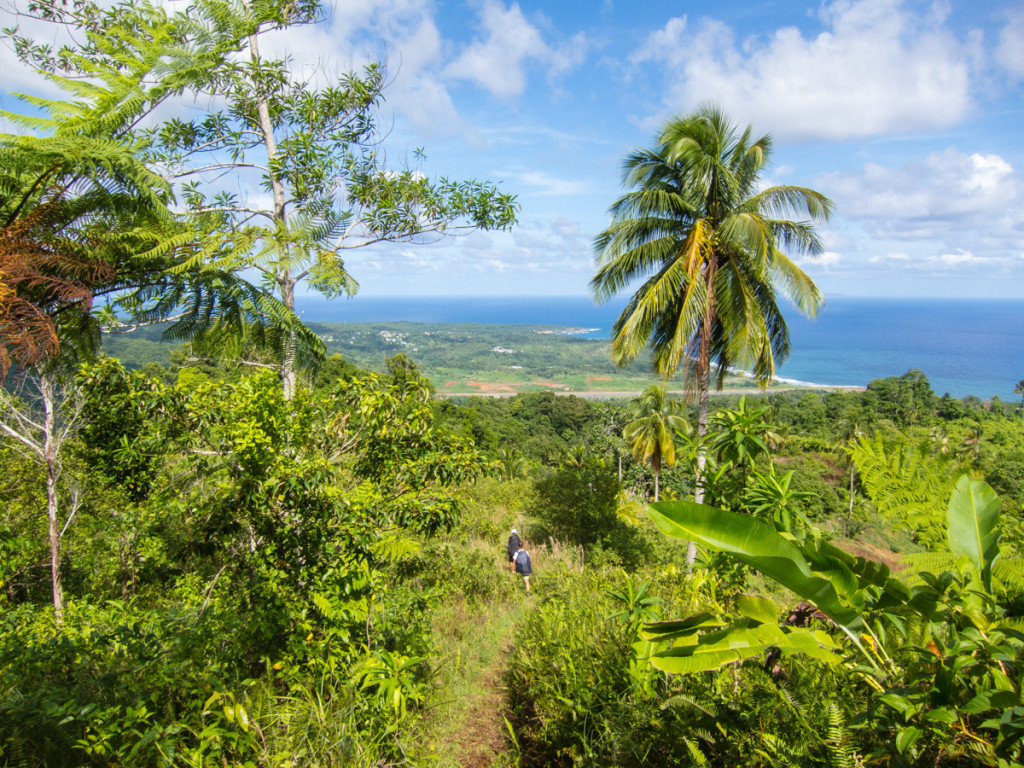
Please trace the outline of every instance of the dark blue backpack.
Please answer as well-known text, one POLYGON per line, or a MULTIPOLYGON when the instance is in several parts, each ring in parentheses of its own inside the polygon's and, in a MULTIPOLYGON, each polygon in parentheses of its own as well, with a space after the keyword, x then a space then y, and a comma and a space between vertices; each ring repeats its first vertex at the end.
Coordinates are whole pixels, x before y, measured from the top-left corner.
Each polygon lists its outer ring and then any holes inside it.
POLYGON ((532 572, 531 562, 529 554, 524 549, 515 554, 515 572, 529 576, 532 572))

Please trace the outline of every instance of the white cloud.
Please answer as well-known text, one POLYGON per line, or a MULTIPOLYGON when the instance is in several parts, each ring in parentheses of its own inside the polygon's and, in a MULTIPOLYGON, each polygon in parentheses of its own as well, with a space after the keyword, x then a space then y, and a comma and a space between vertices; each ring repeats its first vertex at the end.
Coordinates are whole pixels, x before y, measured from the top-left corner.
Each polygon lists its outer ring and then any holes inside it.
POLYGON ((978 257, 969 252, 962 251, 958 251, 954 253, 945 253, 928 257, 927 261, 933 264, 945 267, 952 267, 964 264, 990 263, 994 259, 987 257, 978 257))
POLYGON ((499 97, 505 98, 522 94, 527 81, 526 66, 534 60, 547 68, 549 76, 557 76, 582 62, 588 45, 585 35, 579 33, 561 45, 553 47, 546 42, 539 28, 527 19, 516 2, 507 7, 499 0, 485 0, 480 7, 480 23, 482 38, 476 39, 462 50, 461 54, 445 68, 444 72, 448 77, 472 81, 499 97))
POLYGON ((934 238, 975 229, 989 239, 1007 238, 1018 243, 1024 242, 1024 184, 1011 164, 999 155, 965 154, 951 148, 898 167, 888 167, 870 162, 857 174, 832 173, 818 179, 815 185, 835 199, 837 211, 843 216, 861 219, 874 235, 896 239, 934 238))
POLYGON ((842 255, 836 252, 827 251, 815 256, 804 257, 799 260, 800 265, 806 267, 818 266, 828 268, 838 265, 842 260, 842 255))
POLYGON ((834 199, 838 218, 836 222, 848 235, 850 261, 879 268, 919 270, 945 276, 958 270, 971 271, 984 265, 986 275, 1018 273, 1015 256, 1024 249, 1024 181, 1014 167, 1001 155, 976 153, 968 154, 952 148, 898 165, 866 164, 856 173, 832 173, 814 180, 812 185, 834 199))
POLYGON ((1005 27, 1001 30, 996 51, 996 61, 1012 75, 1016 77, 1024 77, 1024 12, 1019 12, 1011 16, 1005 27))
POLYGON ((437 25, 434 3, 415 0, 369 0, 334 5, 330 17, 318 24, 296 26, 265 35, 263 55, 289 59, 293 73, 319 87, 335 83, 340 75, 350 71, 358 72, 368 63, 383 62, 387 71, 387 107, 405 116, 414 127, 430 137, 457 132, 466 129, 439 74, 443 64, 445 42, 437 25))
POLYGON ((555 195, 574 195, 586 193, 588 189, 588 184, 582 181, 558 178, 541 171, 496 171, 497 177, 512 179, 529 186, 536 188, 535 194, 544 196, 555 195))
POLYGON ((565 237, 573 237, 579 235, 580 231, 580 226, 578 222, 562 216, 554 216, 551 220, 551 228, 555 233, 565 237))
POLYGON ((906 262, 910 260, 910 256, 908 254, 900 252, 892 252, 882 256, 876 255, 867 259, 868 263, 881 263, 906 262))
POLYGON ((975 38, 963 43, 948 31, 940 6, 921 18, 904 9, 902 0, 837 0, 822 7, 823 31, 809 35, 794 27, 780 28, 768 36, 737 41, 732 29, 718 20, 675 18, 655 33, 631 57, 635 64, 653 61, 675 78, 668 86, 667 109, 672 112, 688 110, 710 98, 739 119, 767 127, 777 138, 842 140, 947 127, 960 122, 970 107, 970 63, 975 38))

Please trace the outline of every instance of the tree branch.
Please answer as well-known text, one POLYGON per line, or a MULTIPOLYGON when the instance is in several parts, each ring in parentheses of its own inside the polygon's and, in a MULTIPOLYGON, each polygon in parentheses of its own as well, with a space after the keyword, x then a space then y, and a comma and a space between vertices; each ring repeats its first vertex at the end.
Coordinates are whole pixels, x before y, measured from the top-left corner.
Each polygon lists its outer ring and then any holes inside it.
POLYGON ((169 174, 165 177, 169 180, 178 179, 197 174, 214 171, 228 171, 240 168, 250 168, 258 170, 268 174, 270 170, 265 167, 254 163, 232 162, 230 163, 218 163, 197 168, 185 170, 174 174, 169 174))

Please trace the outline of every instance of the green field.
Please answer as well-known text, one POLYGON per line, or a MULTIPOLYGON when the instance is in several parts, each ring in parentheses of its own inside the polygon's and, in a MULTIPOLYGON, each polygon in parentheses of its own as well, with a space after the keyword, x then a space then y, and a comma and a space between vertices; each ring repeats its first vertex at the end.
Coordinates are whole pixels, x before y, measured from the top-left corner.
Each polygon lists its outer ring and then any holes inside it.
MULTIPOLYGON (((312 323, 311 327, 325 342, 329 354, 339 353, 352 363, 373 370, 383 370, 386 358, 401 353, 414 360, 442 395, 488 394, 498 395, 547 390, 610 396, 616 394, 631 395, 662 379, 651 372, 650 358, 646 355, 626 368, 617 367, 610 358, 610 342, 606 340, 583 338, 568 328, 556 326, 454 324, 396 322, 356 324, 312 323)), ((726 378, 725 389, 732 392, 757 388, 749 378, 731 374, 726 378)), ((682 390, 682 383, 678 380, 669 384, 671 390, 682 390)))
MULTIPOLYGON (((339 354, 355 365, 373 371, 385 371, 387 358, 403 353, 416 363, 442 396, 479 394, 496 396, 546 390, 600 396, 631 396, 661 379, 651 372, 650 359, 646 355, 625 368, 617 367, 610 358, 610 341, 584 338, 565 327, 551 326, 392 322, 388 323, 311 323, 311 327, 325 343, 328 355, 339 354)), ((104 337, 104 352, 136 368, 152 361, 168 367, 171 363, 171 351, 178 347, 177 342, 162 340, 160 328, 148 328, 129 334, 104 337)), ((729 375, 725 383, 726 392, 757 391, 749 377, 729 375)), ((669 383, 669 390, 683 390, 682 382, 678 379, 669 383)), ((774 385, 772 389, 793 388, 788 385, 774 385)))

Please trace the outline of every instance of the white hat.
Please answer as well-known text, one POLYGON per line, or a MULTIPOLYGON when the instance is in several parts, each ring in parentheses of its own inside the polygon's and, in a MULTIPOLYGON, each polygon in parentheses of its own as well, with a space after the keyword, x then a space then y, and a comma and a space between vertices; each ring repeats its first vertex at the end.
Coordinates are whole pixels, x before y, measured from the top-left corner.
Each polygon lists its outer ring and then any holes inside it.
POLYGON ((511 533, 515 534, 516 533, 516 529, 514 528, 512 528, 511 533))

